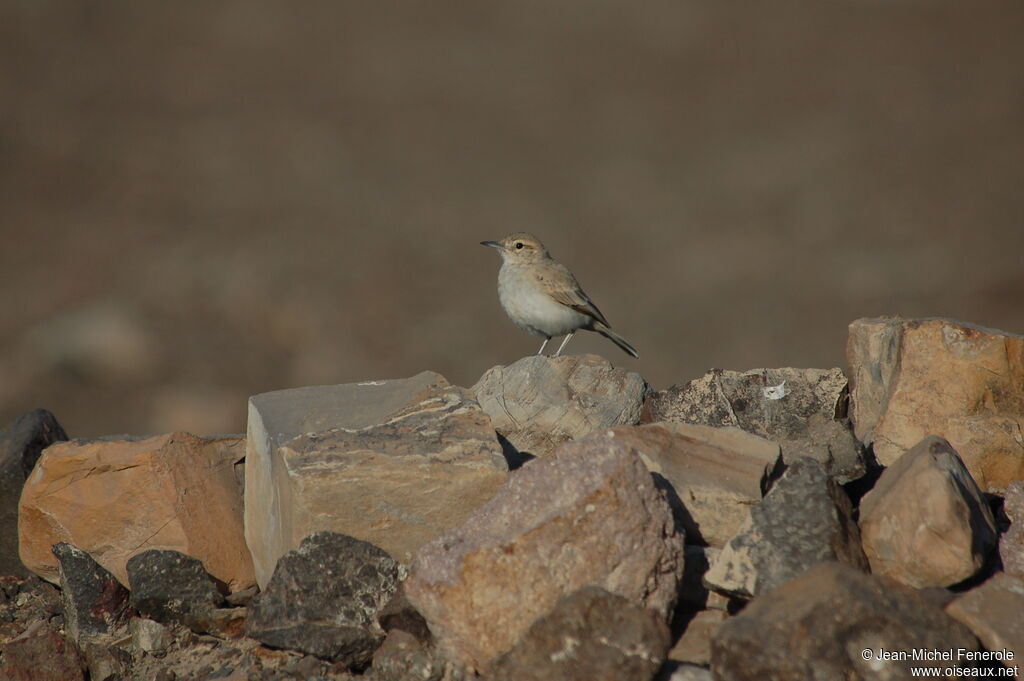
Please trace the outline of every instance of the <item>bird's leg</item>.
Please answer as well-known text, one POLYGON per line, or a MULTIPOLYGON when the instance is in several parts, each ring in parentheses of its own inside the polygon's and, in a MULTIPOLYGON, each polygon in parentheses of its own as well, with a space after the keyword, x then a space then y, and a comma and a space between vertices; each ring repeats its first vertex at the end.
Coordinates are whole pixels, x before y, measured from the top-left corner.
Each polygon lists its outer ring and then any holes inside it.
POLYGON ((567 334, 560 346, 556 352, 553 356, 559 357, 562 350, 573 336, 575 332, 574 331, 567 334))
POLYGON ((542 355, 547 343, 552 339, 548 336, 542 344, 537 354, 538 355, 542 355))

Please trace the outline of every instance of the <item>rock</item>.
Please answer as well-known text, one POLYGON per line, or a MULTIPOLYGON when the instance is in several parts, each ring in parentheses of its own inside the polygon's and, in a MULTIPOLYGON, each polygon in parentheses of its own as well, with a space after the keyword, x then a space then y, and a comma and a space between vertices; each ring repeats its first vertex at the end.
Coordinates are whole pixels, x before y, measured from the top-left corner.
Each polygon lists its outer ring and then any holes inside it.
POLYGON ((639 420, 648 385, 639 374, 614 367, 600 355, 584 355, 551 357, 540 355, 525 357, 508 366, 495 366, 488 370, 472 388, 482 408, 491 418, 495 428, 518 452, 538 456, 547 456, 562 443, 582 437, 599 429, 626 424, 636 424, 639 420))
POLYGON ((246 629, 247 635, 269 646, 299 650, 329 660, 341 662, 352 669, 366 668, 385 635, 377 622, 378 613, 394 594, 404 574, 404 569, 384 551, 364 541, 331 532, 317 532, 303 540, 298 549, 289 552, 281 558, 267 587, 252 602, 246 629))
POLYGON ((684 548, 684 572, 679 587, 678 608, 686 608, 690 610, 701 610, 713 606, 709 604, 709 598, 712 594, 704 583, 704 577, 711 563, 720 554, 720 549, 689 544, 684 548))
POLYGON ((1000 537, 999 550, 1004 570, 1009 574, 1017 577, 1024 578, 1024 481, 1014 481, 1008 485, 1004 500, 1004 511, 1011 522, 1009 529, 1000 537))
POLYGON ((132 557, 127 563, 127 569, 131 591, 131 605, 143 616, 162 623, 179 623, 201 632, 209 631, 208 625, 214 610, 222 604, 224 599, 217 586, 200 561, 176 551, 151 549, 132 557))
POLYGON ((412 634, 400 629, 394 629, 388 633, 384 641, 374 654, 370 677, 375 681, 440 681, 445 671, 443 661, 438 658, 431 649, 427 648, 412 634))
POLYGON ((10 640, 20 635, 30 626, 39 621, 48 621, 55 625, 61 624, 63 619, 63 605, 59 589, 31 574, 27 579, 11 576, 0 576, 0 643, 10 640))
POLYGON ((813 567, 795 579, 754 599, 744 610, 721 625, 712 641, 711 673, 717 681, 749 681, 769 679, 856 679, 878 681, 911 678, 910 666, 940 668, 969 665, 955 658, 956 650, 978 651, 978 642, 969 630, 915 591, 886 578, 866 574, 841 562, 826 562, 813 567), (880 659, 882 651, 938 650, 954 652, 953 661, 897 661, 880 659))
POLYGON ((592 438, 614 441, 618 446, 638 454, 653 474, 658 484, 667 494, 678 524, 685 528, 687 541, 721 547, 734 535, 746 517, 748 508, 761 499, 770 480, 783 470, 778 444, 735 428, 722 428, 676 423, 659 423, 640 426, 622 426, 593 434, 592 438))
POLYGON ((855 439, 846 420, 848 398, 846 378, 841 369, 760 369, 744 372, 713 369, 702 377, 649 395, 645 401, 643 422, 660 422, 686 423, 719 427, 735 427, 779 443, 786 463, 801 457, 813 458, 822 463, 833 477, 842 484, 860 477, 866 472, 863 449, 855 439))
POLYGON ((333 673, 329 664, 321 662, 317 658, 290 651, 276 651, 261 647, 258 642, 247 638, 224 640, 204 635, 196 635, 180 625, 164 625, 148 620, 139 619, 130 626, 140 638, 136 642, 151 650, 144 650, 131 641, 117 643, 111 650, 117 652, 123 646, 130 654, 128 672, 117 678, 126 681, 295 681, 299 680, 322 681, 348 681, 352 677, 333 673))
POLYGON ((514 647, 496 660, 489 678, 494 681, 650 681, 663 663, 671 641, 667 626, 658 614, 598 587, 590 586, 579 590, 562 599, 550 612, 537 620, 514 647))
POLYGON ((722 593, 741 598, 751 598, 790 580, 814 565, 827 561, 841 561, 865 572, 869 566, 861 547, 858 529, 852 518, 852 506, 844 490, 831 479, 823 465, 812 459, 803 458, 793 462, 760 503, 750 508, 748 519, 735 537, 731 539, 711 565, 705 576, 705 583, 722 593))
POLYGON ((655 681, 714 681, 711 673, 707 668, 691 664, 674 662, 670 660, 663 668, 655 681))
POLYGON ((306 535, 322 530, 341 532, 381 547, 398 560, 408 563, 421 544, 462 523, 474 509, 489 499, 506 478, 508 466, 489 420, 467 389, 452 386, 437 373, 425 372, 408 379, 303 388, 267 393, 250 398, 246 474, 246 533, 260 587, 266 587, 278 558, 297 546, 306 535))
POLYGON ((234 607, 243 607, 248 605, 251 601, 259 592, 258 587, 254 585, 245 589, 228 594, 225 599, 228 605, 234 607))
POLYGON ((43 450, 51 444, 69 439, 53 414, 43 409, 37 409, 15 419, 7 428, 0 432, 0 575, 26 576, 31 573, 18 558, 18 504, 25 481, 43 450))
POLYGON ((229 608, 217 608, 207 615, 198 618, 193 626, 193 630, 201 633, 205 632, 221 638, 238 638, 244 635, 244 631, 248 616, 248 607, 231 607, 229 608))
POLYGON ((860 509, 860 523, 863 546, 873 573, 886 575, 912 587, 949 586, 972 576, 981 568, 997 541, 995 523, 988 505, 956 451, 942 438, 930 435, 884 471, 873 489, 862 498, 860 509))
POLYGON ((617 440, 601 436, 567 442, 549 457, 532 460, 513 474, 492 500, 476 511, 464 525, 425 545, 418 554, 405 587, 410 601, 425 618, 446 657, 461 666, 484 670, 490 661, 509 650, 536 619, 550 610, 561 598, 584 586, 597 585, 668 617, 677 598, 677 585, 682 573, 683 536, 676 532, 669 506, 660 495, 640 458, 617 440))
POLYGON ((82 653, 88 673, 88 681, 120 681, 127 677, 131 664, 131 655, 120 647, 103 643, 88 641, 82 646, 82 653))
POLYGON ((998 492, 1013 480, 1024 479, 1024 453, 1019 438, 1024 425, 1024 337, 947 319, 904 319, 888 317, 856 320, 850 326, 847 354, 851 372, 851 413, 857 438, 866 444, 872 444, 878 463, 888 466, 928 435, 940 435, 952 444, 982 491, 998 492))
POLYGON ((34 572, 55 584, 59 579, 57 561, 50 546, 63 540, 86 552, 120 581, 127 584, 126 561, 135 554, 151 549, 173 549, 200 559, 212 575, 236 591, 254 584, 251 558, 243 536, 241 492, 232 468, 243 455, 243 439, 236 437, 200 438, 183 432, 140 440, 74 441, 55 444, 45 450, 27 483, 20 504, 19 530, 21 559, 34 572))
POLYGON ((130 616, 129 593, 112 574, 97 563, 85 552, 69 544, 62 542, 53 546, 53 552, 59 563, 59 575, 64 608, 65 628, 68 636, 77 643, 82 644, 87 639, 110 634, 126 624, 130 616))
POLYGON ((711 641, 718 627, 729 617, 724 610, 710 609, 697 612, 687 623, 685 629, 668 654, 669 661, 684 662, 699 665, 707 665, 710 661, 711 641))
POLYGON ((173 641, 173 637, 168 627, 150 619, 135 617, 129 621, 129 630, 133 646, 144 653, 159 654, 165 652, 173 641))
POLYGON ((811 458, 821 463, 832 478, 839 484, 844 484, 863 477, 867 470, 863 446, 855 438, 848 420, 841 421, 828 418, 821 414, 812 414, 806 421, 806 430, 798 436, 773 438, 780 445, 785 463, 788 464, 800 458, 811 458))
POLYGON ((394 594, 378 613, 377 620, 382 629, 387 632, 398 629, 415 636, 422 644, 433 644, 433 637, 424 618, 412 605, 409 601, 403 585, 400 585, 394 594))
POLYGON ((1010 651, 1012 656, 992 658, 1004 662, 1007 666, 1020 665, 1024 652, 1024 620, 1021 615, 1024 611, 1024 580, 1004 573, 998 573, 990 579, 953 600, 945 609, 946 613, 964 624, 977 636, 988 651, 1010 651))
POLYGON ((0 665, 0 679, 7 681, 84 681, 85 676, 83 659, 73 643, 69 642, 50 625, 42 621, 37 621, 19 636, 5 644, 0 650, 3 659, 0 665))

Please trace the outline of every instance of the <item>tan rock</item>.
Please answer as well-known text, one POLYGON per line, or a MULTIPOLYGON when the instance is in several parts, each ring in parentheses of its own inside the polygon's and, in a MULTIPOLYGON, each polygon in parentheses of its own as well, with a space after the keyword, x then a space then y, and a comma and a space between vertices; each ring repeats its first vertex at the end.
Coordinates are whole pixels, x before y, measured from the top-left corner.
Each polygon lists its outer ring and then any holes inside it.
POLYGON ((736 428, 725 428, 677 423, 659 423, 639 426, 622 426, 595 433, 592 438, 611 439, 639 455, 660 484, 667 492, 678 522, 685 528, 688 541, 721 548, 734 535, 746 518, 750 506, 760 501, 768 479, 782 471, 782 459, 779 445, 736 428))
POLYGON ((683 537, 675 531, 670 508, 659 493, 640 458, 616 439, 588 437, 563 445, 550 456, 533 460, 511 475, 507 484, 462 526, 425 545, 417 555, 405 587, 410 602, 422 613, 445 655, 458 664, 484 671, 493 659, 512 648, 523 633, 563 597, 584 586, 596 585, 655 611, 667 619, 675 602, 683 565, 683 537))
POLYGON ((948 442, 933 435, 923 440, 884 471, 873 489, 862 499, 860 509, 861 542, 873 573, 886 575, 913 587, 948 586, 964 580, 977 572, 996 543, 997 534, 993 517, 987 503, 962 462, 948 442))
POLYGON ((725 611, 718 609, 709 609, 697 612, 687 623, 685 630, 668 654, 668 659, 673 661, 701 665, 706 665, 710 663, 711 653, 711 641, 719 626, 729 617, 725 611))
POLYGON ((68 441, 47 447, 26 483, 20 503, 19 524, 20 554, 24 564, 49 582, 59 581, 57 561, 50 546, 63 540, 83 550, 127 585, 126 561, 132 556, 150 549, 172 549, 200 559, 208 572, 236 591, 254 584, 252 562, 243 537, 242 491, 234 474, 234 464, 244 457, 244 440, 240 437, 200 438, 183 432, 140 440, 68 441))
POLYGON ((960 596, 947 605, 945 609, 948 614, 963 623, 977 636, 988 651, 994 652, 1009 651, 1013 657, 996 657, 1008 667, 1021 665, 1024 658, 1024 586, 1024 580, 1003 573, 999 573, 977 587, 960 596))
POLYGON ((1024 578, 1024 480, 1012 482, 1007 488, 1004 503, 1004 511, 1011 523, 1010 527, 1000 538, 999 550, 1004 570, 1008 573, 1017 577, 1024 578))
POLYGON ((266 587, 278 558, 297 546, 309 533, 325 530, 342 533, 374 544, 406 564, 423 543, 461 524, 471 512, 490 498, 506 478, 508 467, 488 417, 466 389, 453 386, 437 373, 425 372, 407 379, 293 389, 258 395, 250 398, 246 474, 245 528, 259 584, 266 587))
POLYGON ((647 385, 639 374, 615 367, 601 356, 589 354, 554 357, 538 356, 526 357, 508 366, 496 366, 488 370, 472 388, 483 409, 491 418, 495 428, 517 451, 544 457, 564 442, 584 436, 599 429, 624 424, 636 424, 639 420, 647 385))
POLYGON ((1001 491, 1011 480, 1024 479, 1024 337, 946 319, 923 319, 877 318, 857 320, 851 324, 847 352, 851 375, 851 415, 858 438, 866 444, 872 444, 879 463, 888 466, 927 435, 941 435, 953 445, 982 491, 1001 491))

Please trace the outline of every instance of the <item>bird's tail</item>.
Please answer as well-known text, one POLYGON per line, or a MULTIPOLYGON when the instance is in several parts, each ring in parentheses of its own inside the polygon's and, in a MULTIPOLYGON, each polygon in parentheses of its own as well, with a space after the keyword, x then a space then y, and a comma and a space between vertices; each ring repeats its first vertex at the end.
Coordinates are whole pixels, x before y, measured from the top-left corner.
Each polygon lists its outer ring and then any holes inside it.
POLYGON ((596 322, 593 329, 613 342, 625 352, 635 358, 639 357, 638 351, 625 339, 613 331, 606 325, 596 322))

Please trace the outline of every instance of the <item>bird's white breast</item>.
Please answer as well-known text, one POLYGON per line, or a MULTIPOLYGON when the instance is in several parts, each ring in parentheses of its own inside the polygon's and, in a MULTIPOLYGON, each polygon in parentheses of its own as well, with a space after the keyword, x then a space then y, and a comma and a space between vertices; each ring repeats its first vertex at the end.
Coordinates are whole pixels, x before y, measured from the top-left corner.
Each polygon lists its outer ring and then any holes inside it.
POLYGON ((549 337, 566 334, 587 325, 589 321, 588 317, 552 299, 533 275, 514 265, 503 265, 499 271, 498 288, 500 302, 506 313, 517 326, 535 335, 549 337))

